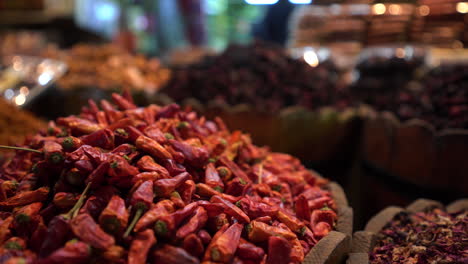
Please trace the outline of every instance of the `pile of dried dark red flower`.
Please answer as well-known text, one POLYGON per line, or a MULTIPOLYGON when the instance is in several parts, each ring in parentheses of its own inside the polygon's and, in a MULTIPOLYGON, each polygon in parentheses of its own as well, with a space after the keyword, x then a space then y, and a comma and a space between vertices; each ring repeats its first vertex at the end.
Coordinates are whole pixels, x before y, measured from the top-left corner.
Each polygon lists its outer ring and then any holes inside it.
POLYGON ((238 131, 229 132, 221 120, 210 121, 189 110, 181 110, 178 105, 136 107, 129 96, 113 94, 114 105, 104 100, 100 102, 101 109, 92 100, 80 115, 60 118, 55 122, 50 122, 48 131, 29 138, 0 168, 0 263, 130 263, 300 263, 312 247, 334 227, 337 218, 335 205, 330 192, 323 188, 327 181, 303 167, 297 159, 285 154, 274 153, 252 144, 248 136, 238 131))
POLYGON ((464 211, 456 213, 450 214, 440 209, 435 209, 425 212, 410 214, 403 212, 399 214, 378 234, 379 240, 370 257, 370 263, 377 264, 403 263, 408 264, 431 263, 442 263, 461 264, 468 263, 468 211, 464 211))

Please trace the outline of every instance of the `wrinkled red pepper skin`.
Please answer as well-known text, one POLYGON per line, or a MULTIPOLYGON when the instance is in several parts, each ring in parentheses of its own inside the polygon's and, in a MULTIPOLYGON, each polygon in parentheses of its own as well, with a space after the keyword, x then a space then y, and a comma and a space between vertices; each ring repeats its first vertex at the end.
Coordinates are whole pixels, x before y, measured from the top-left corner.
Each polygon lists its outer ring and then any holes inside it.
POLYGON ((182 239, 188 235, 197 231, 203 227, 206 223, 208 219, 208 215, 206 211, 203 207, 198 207, 195 211, 193 216, 189 219, 187 223, 179 228, 176 233, 176 237, 179 239, 182 239))
POLYGON ((141 231, 145 228, 147 228, 154 224, 157 220, 163 216, 174 212, 174 207, 173 203, 169 200, 162 200, 156 204, 151 207, 139 220, 136 225, 134 229, 135 233, 141 231))
POLYGON ((58 249, 71 237, 72 233, 69 223, 68 219, 61 215, 57 215, 51 220, 48 226, 46 236, 43 238, 43 242, 40 250, 39 255, 43 257, 47 256, 54 251, 58 249))
POLYGON ((156 141, 152 139, 145 136, 141 136, 139 137, 138 137, 135 143, 136 143, 137 148, 147 153, 156 158, 163 159, 163 160, 167 159, 171 159, 173 158, 171 154, 162 146, 156 141))
POLYGON ((204 246, 201 239, 195 234, 193 233, 186 236, 183 240, 183 248, 189 253, 193 256, 198 257, 198 258, 202 256, 204 252, 204 246))
POLYGON ((205 230, 204 231, 203 229, 198 232, 198 236, 204 245, 208 245, 210 243, 211 239, 212 239, 210 234, 205 230))
POLYGON ((266 263, 269 264, 279 264, 290 263, 291 259, 290 255, 291 253, 291 246, 289 242, 285 238, 273 236, 269 238, 268 243, 268 255, 266 263))
POLYGON ((209 250, 206 251, 209 255, 207 259, 207 254, 205 254, 205 260, 210 260, 217 262, 229 263, 232 259, 237 248, 239 244, 240 237, 243 229, 243 225, 236 223, 232 225, 227 229, 219 236, 213 239, 209 246, 209 250))
POLYGON ((220 203, 224 205, 225 207, 225 212, 230 215, 234 217, 239 221, 243 223, 248 223, 250 222, 250 218, 239 208, 230 202, 224 199, 219 196, 213 196, 210 201, 216 203, 220 203))
POLYGON ((137 107, 132 102, 120 95, 115 93, 113 93, 112 96, 113 101, 117 104, 120 109, 125 110, 136 109, 137 107))
POLYGON ((48 194, 50 189, 46 187, 42 187, 33 191, 27 191, 16 194, 18 195, 13 196, 2 202, 0 202, 0 208, 10 208, 27 205, 28 204, 36 202, 42 202, 47 199, 48 194))
POLYGON ((138 188, 134 191, 130 200, 130 205, 135 206, 139 203, 140 203, 144 204, 148 209, 152 204, 154 195, 153 192, 153 182, 149 180, 140 184, 138 188))
POLYGON ((164 222, 168 231, 172 232, 187 218, 194 213, 198 206, 198 202, 194 202, 190 204, 189 204, 182 209, 178 210, 171 214, 162 216, 159 220, 159 221, 164 222))
POLYGON ((91 249, 89 245, 85 243, 80 241, 66 243, 64 247, 57 250, 53 252, 50 256, 45 259, 39 261, 38 263, 41 264, 51 263, 56 264, 66 263, 69 264, 84 264, 89 262, 91 258, 91 249))
POLYGON ((260 247, 258 247, 251 243, 243 239, 240 239, 239 245, 236 252, 236 255, 243 259, 247 259, 251 260, 258 261, 262 260, 265 254, 264 250, 260 247))
POLYGON ((84 144, 89 145, 94 147, 98 147, 104 149, 113 149, 114 147, 114 135, 112 131, 108 129, 103 129, 82 137, 81 140, 82 140, 84 144))
POLYGON ((186 173, 188 172, 184 172, 172 178, 166 179, 161 179, 154 182, 154 187, 156 195, 160 197, 167 197, 179 187, 187 180, 190 179, 190 174, 186 173))
POLYGON ((125 201, 115 194, 110 200, 106 208, 102 212, 99 218, 99 223, 108 233, 113 234, 121 234, 127 226, 128 222, 129 214, 125 206, 125 201))
POLYGON ((232 174, 240 178, 248 183, 250 183, 252 182, 250 178, 247 175, 247 174, 240 169, 237 164, 227 158, 228 157, 222 156, 219 161, 225 166, 232 172, 232 174))
POLYGON ((156 242, 156 237, 151 229, 146 229, 146 230, 136 234, 134 239, 132 241, 128 255, 128 264, 137 264, 146 263, 147 256, 150 249, 156 242))
POLYGON ((174 148, 176 150, 182 153, 189 164, 195 167, 201 167, 205 164, 208 159, 209 156, 207 150, 203 148, 199 147, 195 147, 188 144, 184 142, 180 142, 175 140, 169 140, 169 141, 174 148))
POLYGON ((106 161, 98 165, 96 169, 86 178, 85 183, 86 184, 92 183, 90 188, 94 189, 102 185, 105 180, 105 176, 110 167, 110 163, 106 161))
POLYGON ((107 249, 115 244, 115 239, 111 236, 104 232, 98 224, 94 220, 89 214, 79 214, 78 216, 71 220, 70 225, 73 233, 83 241, 94 247, 101 249, 107 249))
POLYGON ((166 168, 156 163, 152 157, 148 156, 143 156, 137 163, 138 168, 141 170, 149 172, 155 172, 162 176, 160 177, 162 178, 169 178, 169 173, 166 168))
POLYGON ((153 251, 153 257, 152 264, 170 264, 168 263, 175 264, 199 264, 200 262, 199 260, 188 253, 183 249, 166 244, 160 248, 153 251))

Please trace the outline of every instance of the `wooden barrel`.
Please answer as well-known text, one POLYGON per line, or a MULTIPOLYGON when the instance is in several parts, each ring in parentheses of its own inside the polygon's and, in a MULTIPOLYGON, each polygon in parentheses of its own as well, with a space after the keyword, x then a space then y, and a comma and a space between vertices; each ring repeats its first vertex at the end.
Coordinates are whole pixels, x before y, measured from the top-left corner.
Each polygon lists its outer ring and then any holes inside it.
MULTIPOLYGON (((444 208, 443 204, 434 200, 422 199, 418 199, 405 208, 394 206, 387 207, 378 213, 368 221, 363 231, 356 231, 353 235, 351 250, 346 264, 364 264, 369 263, 369 252, 371 252, 376 243, 376 234, 380 232, 394 217, 398 213, 405 211, 409 213, 414 213, 421 212, 433 207, 444 208)), ((457 212, 464 209, 468 209, 468 199, 463 199, 453 202, 444 209, 450 213, 457 212)))
POLYGON ((436 131, 433 126, 422 120, 411 120, 401 123, 393 114, 386 112, 377 113, 367 109, 364 118, 362 145, 362 166, 361 185, 366 187, 366 191, 361 193, 362 206, 357 206, 358 214, 366 219, 380 210, 392 204, 402 206, 419 197, 425 197, 446 203, 464 197, 468 194, 468 178, 466 174, 468 167, 468 130, 450 130, 436 131))

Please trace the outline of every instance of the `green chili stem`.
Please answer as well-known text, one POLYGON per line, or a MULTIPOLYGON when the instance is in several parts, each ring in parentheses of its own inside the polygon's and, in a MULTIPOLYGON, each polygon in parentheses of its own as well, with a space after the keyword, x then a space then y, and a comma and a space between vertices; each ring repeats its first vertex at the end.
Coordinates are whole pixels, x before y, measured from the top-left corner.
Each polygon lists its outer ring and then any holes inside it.
POLYGON ((0 148, 7 149, 20 150, 33 152, 41 154, 44 152, 37 150, 28 148, 18 147, 2 145, 0 145, 0 148))
POLYGON ((66 215, 67 218, 73 218, 77 215, 79 210, 82 206, 84 202, 85 198, 86 195, 89 190, 92 183, 90 183, 92 182, 88 183, 86 187, 82 193, 79 199, 74 206, 66 215))
POLYGON ((131 223, 130 224, 127 228, 123 236, 125 238, 129 235, 139 219, 142 215, 143 214, 144 208, 138 208, 131 223))

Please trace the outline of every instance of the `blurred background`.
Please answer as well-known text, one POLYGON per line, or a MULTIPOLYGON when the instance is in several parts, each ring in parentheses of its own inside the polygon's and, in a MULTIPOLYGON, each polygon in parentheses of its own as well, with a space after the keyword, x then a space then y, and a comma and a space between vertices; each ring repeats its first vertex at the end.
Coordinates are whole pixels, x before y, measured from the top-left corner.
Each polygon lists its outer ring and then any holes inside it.
POLYGON ((63 115, 78 114, 89 98, 97 100, 110 98, 111 93, 129 89, 138 105, 179 103, 211 118, 221 116, 232 130, 241 129, 250 133, 255 143, 297 156, 307 167, 316 169, 326 177, 338 182, 344 187, 355 212, 357 227, 361 227, 370 216, 388 205, 405 205, 416 198, 425 197, 447 202, 468 195, 466 171, 468 162, 468 30, 468 2, 457 0, 0 0, 0 144, 20 144, 28 134, 45 127, 47 121, 63 115))

